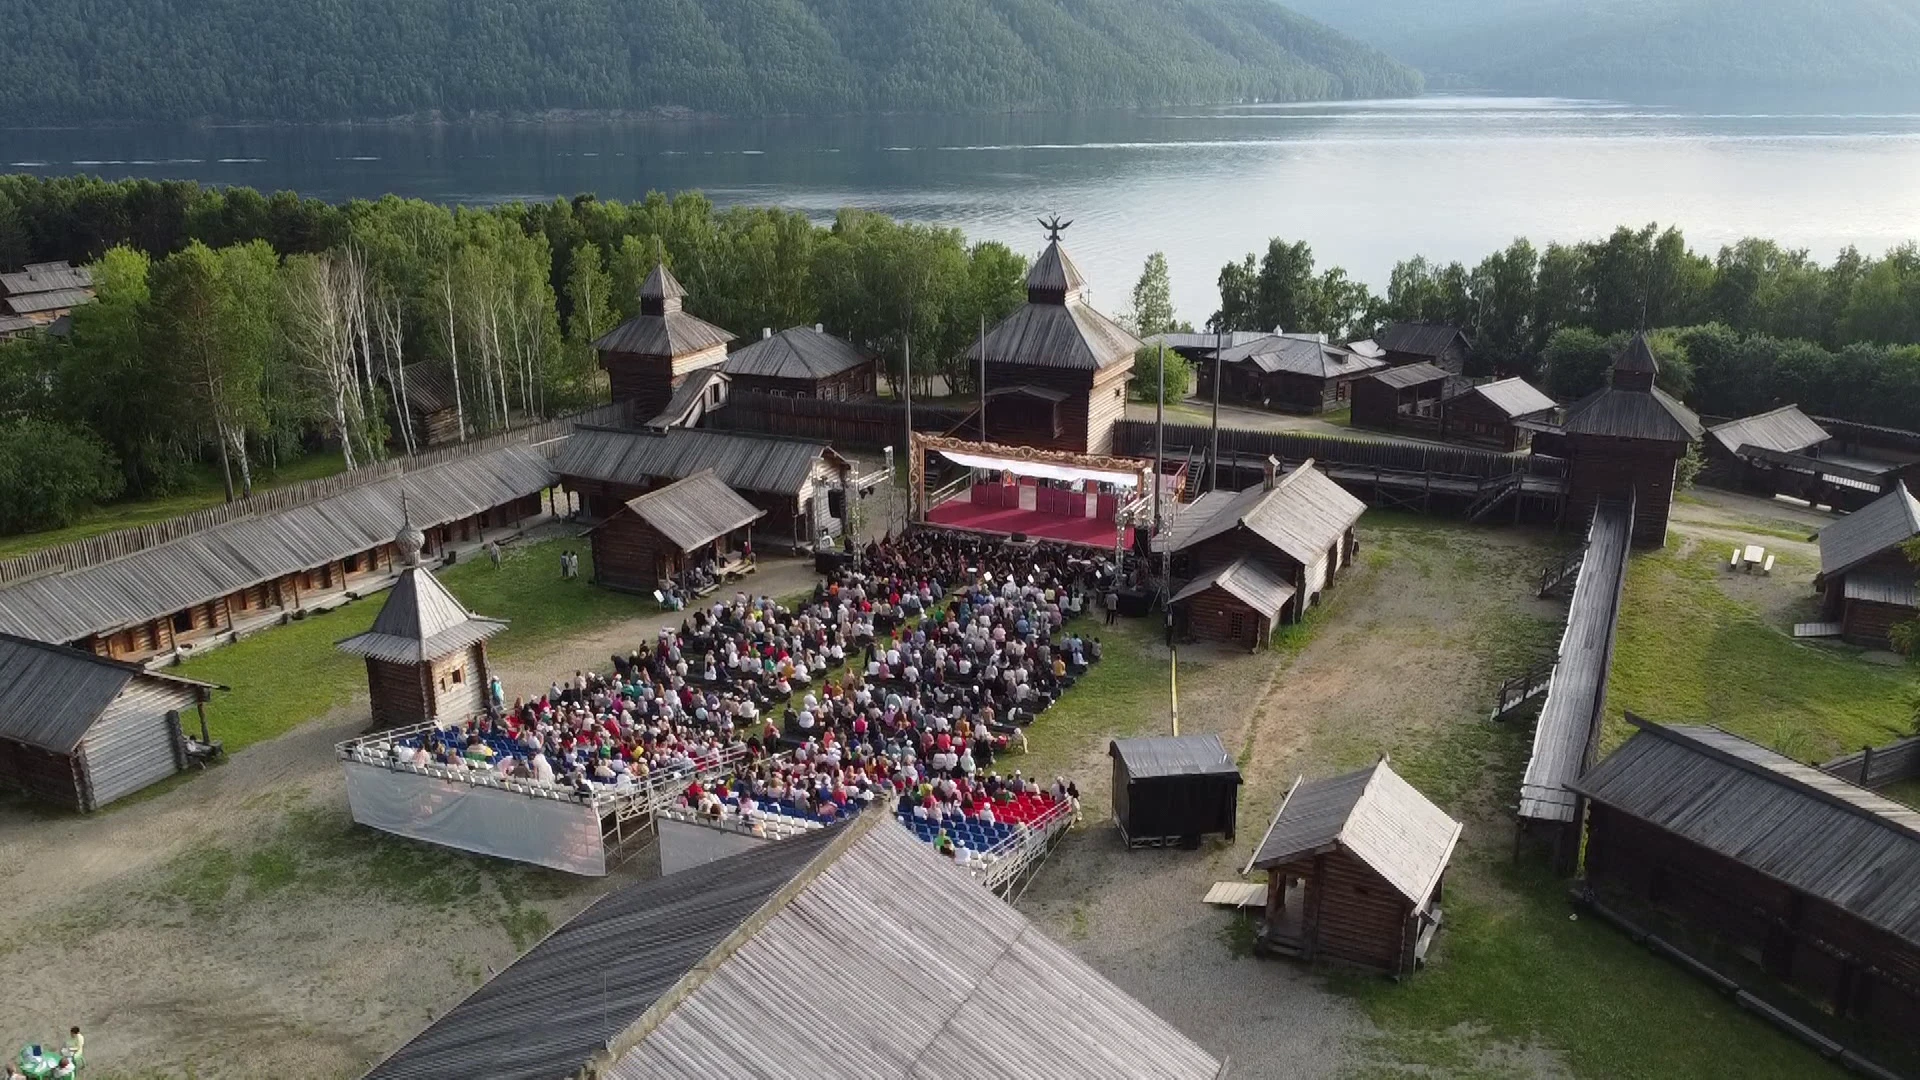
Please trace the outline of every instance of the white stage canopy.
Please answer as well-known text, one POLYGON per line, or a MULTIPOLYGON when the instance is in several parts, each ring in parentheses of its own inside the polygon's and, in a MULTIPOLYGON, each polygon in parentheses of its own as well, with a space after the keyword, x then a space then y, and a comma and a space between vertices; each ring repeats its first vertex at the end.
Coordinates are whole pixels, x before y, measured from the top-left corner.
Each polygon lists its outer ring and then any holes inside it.
POLYGON ((1000 457, 943 449, 938 452, 954 463, 973 468, 1010 472, 1016 475, 1037 477, 1063 481, 1092 481, 1130 489, 1139 487, 1139 477, 1136 473, 1047 464, 1006 457, 1000 457))

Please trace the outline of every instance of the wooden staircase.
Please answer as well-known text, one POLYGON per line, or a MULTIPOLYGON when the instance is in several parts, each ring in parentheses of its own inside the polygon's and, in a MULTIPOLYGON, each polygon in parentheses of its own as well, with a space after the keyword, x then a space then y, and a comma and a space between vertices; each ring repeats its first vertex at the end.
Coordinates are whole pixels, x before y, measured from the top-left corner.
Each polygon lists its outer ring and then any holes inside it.
POLYGON ((1547 598, 1564 589, 1570 589, 1577 577, 1583 563, 1587 548, 1583 545, 1546 567, 1541 574, 1538 593, 1541 598, 1547 598))
POLYGON ((1497 692, 1495 706, 1489 719, 1496 722, 1506 719, 1529 702, 1544 695, 1550 686, 1553 674, 1557 665, 1557 657, 1549 657, 1537 663, 1525 672, 1505 680, 1497 692))

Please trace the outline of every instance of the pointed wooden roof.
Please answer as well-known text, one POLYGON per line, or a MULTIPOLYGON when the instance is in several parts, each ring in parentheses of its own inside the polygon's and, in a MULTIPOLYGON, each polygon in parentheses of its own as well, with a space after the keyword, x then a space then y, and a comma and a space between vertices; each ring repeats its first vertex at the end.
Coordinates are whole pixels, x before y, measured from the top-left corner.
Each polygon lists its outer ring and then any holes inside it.
POLYGON ((1086 280, 1057 239, 1052 239, 1029 272, 1027 283, 1030 303, 1059 303, 1084 291, 1086 280))
POLYGON ((369 631, 336 643, 343 652, 394 663, 421 664, 444 657, 505 630, 507 622, 472 614, 423 566, 409 566, 401 573, 369 631))
POLYGON ((664 262, 659 262, 649 274, 640 287, 638 295, 642 301, 682 301, 688 294, 684 287, 666 266, 664 262))
POLYGON ((1658 362, 1648 343, 1644 332, 1638 332, 1614 360, 1613 371, 1618 372, 1627 372, 1657 374, 1660 369, 1658 362))
POLYGON ((657 264, 638 290, 640 313, 601 336, 591 347, 602 354, 619 353, 668 358, 675 358, 721 345, 734 339, 732 333, 682 310, 688 292, 662 261, 657 264))

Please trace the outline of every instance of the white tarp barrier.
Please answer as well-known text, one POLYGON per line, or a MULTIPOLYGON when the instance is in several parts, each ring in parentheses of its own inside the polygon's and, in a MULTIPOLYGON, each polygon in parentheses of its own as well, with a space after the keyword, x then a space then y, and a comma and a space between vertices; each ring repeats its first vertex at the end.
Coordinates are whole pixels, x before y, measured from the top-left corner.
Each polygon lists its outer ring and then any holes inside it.
POLYGON ((357 822, 393 834, 462 850, 525 862, 585 876, 605 876, 608 871, 598 815, 593 807, 571 799, 536 798, 522 793, 443 779, 426 774, 343 760, 352 817, 357 822))
POLYGON ((1011 472, 1017 475, 1030 476, 1063 481, 1094 481, 1126 488, 1139 487, 1139 477, 1136 473, 1054 465, 942 449, 937 452, 955 463, 966 467, 1011 472))

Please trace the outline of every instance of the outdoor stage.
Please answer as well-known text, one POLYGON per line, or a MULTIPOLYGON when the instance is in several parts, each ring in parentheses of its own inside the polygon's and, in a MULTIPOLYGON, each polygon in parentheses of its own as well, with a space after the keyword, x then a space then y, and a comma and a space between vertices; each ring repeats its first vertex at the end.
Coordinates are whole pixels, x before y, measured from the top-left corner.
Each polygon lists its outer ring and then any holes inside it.
MULTIPOLYGON (((1115 525, 1111 522, 1088 517, 1077 518, 1029 509, 995 508, 975 505, 963 495, 933 507, 927 515, 928 523, 944 527, 997 534, 1023 534, 1032 538, 1095 546, 1111 550, 1115 540, 1115 525)), ((1122 541, 1129 551, 1133 543, 1133 528, 1128 526, 1122 541)))

